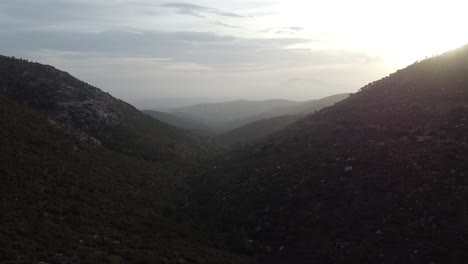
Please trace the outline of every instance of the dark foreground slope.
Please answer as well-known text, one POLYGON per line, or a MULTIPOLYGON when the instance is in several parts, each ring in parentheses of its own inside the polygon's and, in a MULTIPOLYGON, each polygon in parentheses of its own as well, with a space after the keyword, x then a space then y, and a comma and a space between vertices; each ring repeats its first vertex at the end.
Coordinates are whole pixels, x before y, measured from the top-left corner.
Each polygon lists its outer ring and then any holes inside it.
POLYGON ((199 155, 199 139, 188 133, 170 126, 143 114, 132 106, 92 86, 77 79, 65 72, 55 69, 54 67, 12 58, 0 56, 0 95, 5 96, 18 103, 26 106, 47 116, 57 122, 80 132, 82 137, 116 151, 129 155, 151 160, 171 159, 199 155))
POLYGON ((209 148, 197 137, 145 115, 129 105, 53 67, 0 56, 0 199, 0 263, 120 263, 249 263, 250 259, 223 252, 225 238, 214 241, 206 239, 206 234, 201 232, 188 208, 191 189, 187 184, 186 177, 204 168, 199 162, 209 155, 209 148))
POLYGON ((351 97, 302 120, 275 137, 224 158, 208 176, 193 180, 203 195, 197 194, 202 214, 219 216, 210 219, 222 229, 231 226, 243 231, 244 250, 258 254, 262 263, 466 263, 468 257, 468 45, 457 50, 412 65, 366 87, 351 97))
POLYGON ((91 144, 65 132, 53 122, 0 96, 0 178, 0 263, 70 263, 249 263, 248 259, 230 255, 214 248, 214 243, 205 239, 198 232, 193 230, 193 222, 186 212, 189 189, 177 164, 143 161, 91 144))

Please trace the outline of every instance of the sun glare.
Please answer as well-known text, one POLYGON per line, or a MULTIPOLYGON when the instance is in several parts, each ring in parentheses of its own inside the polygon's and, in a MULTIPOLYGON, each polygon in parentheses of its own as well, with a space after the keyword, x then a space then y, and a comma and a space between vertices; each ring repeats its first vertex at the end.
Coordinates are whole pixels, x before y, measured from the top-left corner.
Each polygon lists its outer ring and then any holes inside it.
POLYGON ((268 22, 275 24, 303 25, 305 29, 303 33, 315 36, 325 33, 334 43, 323 44, 333 48, 354 49, 374 51, 388 62, 399 66, 403 66, 426 57, 436 55, 468 43, 468 37, 463 33, 468 22, 468 18, 465 14, 468 6, 468 2, 455 0, 439 1, 413 1, 399 0, 386 2, 366 0, 348 1, 336 0, 324 1, 291 0, 279 3, 279 9, 281 13, 276 19, 268 22))

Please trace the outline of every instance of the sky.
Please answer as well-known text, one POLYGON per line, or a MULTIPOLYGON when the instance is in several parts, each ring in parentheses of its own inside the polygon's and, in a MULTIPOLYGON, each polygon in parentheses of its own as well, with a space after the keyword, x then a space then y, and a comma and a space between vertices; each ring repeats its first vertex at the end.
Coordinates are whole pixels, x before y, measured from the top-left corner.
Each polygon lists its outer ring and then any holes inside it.
POLYGON ((417 61, 468 43, 466 32, 468 2, 457 0, 432 1, 406 0, 325 0, 203 0, 171 1, 149 0, 0 0, 0 54, 24 58, 55 66, 124 100, 200 97, 261 100, 276 98, 295 100, 307 100, 344 92, 352 92, 369 83, 417 61))

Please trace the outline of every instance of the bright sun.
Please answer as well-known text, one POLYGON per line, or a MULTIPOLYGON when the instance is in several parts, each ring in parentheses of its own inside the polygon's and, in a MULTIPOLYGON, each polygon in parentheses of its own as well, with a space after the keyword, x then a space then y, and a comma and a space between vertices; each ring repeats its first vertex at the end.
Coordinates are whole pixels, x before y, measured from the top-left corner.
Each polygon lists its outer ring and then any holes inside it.
POLYGON ((321 33, 329 36, 335 43, 326 43, 332 47, 343 48, 350 48, 374 51, 382 56, 386 61, 403 66, 426 57, 435 55, 468 43, 468 37, 465 33, 468 20, 466 13, 468 9, 468 1, 452 0, 437 1, 431 0, 396 0, 390 1, 358 0, 352 1, 342 0, 315 1, 311 0, 288 0, 279 2, 278 8, 282 13, 273 21, 268 23, 278 24, 301 25, 305 27, 307 33, 321 33))

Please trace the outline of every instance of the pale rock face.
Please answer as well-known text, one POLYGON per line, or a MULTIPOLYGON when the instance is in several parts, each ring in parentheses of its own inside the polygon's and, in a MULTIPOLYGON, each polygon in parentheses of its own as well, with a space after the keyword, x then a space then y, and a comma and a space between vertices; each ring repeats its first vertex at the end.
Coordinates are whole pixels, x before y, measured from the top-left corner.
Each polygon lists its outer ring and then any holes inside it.
POLYGON ((129 121, 130 117, 139 114, 138 110, 130 105, 120 100, 115 98, 99 89, 77 79, 65 72, 60 71, 50 66, 26 62, 22 62, 6 57, 0 56, 2 63, 0 66, 6 68, 5 72, 13 71, 12 75, 21 76, 21 80, 26 83, 23 85, 15 85, 15 82, 10 82, 7 75, 0 79, 0 96, 5 96, 15 101, 47 116, 49 120, 49 122, 61 127, 67 127, 79 134, 79 138, 94 145, 100 145, 99 131, 109 126, 118 125, 126 125, 129 121), (16 71, 11 69, 17 67, 16 71))

